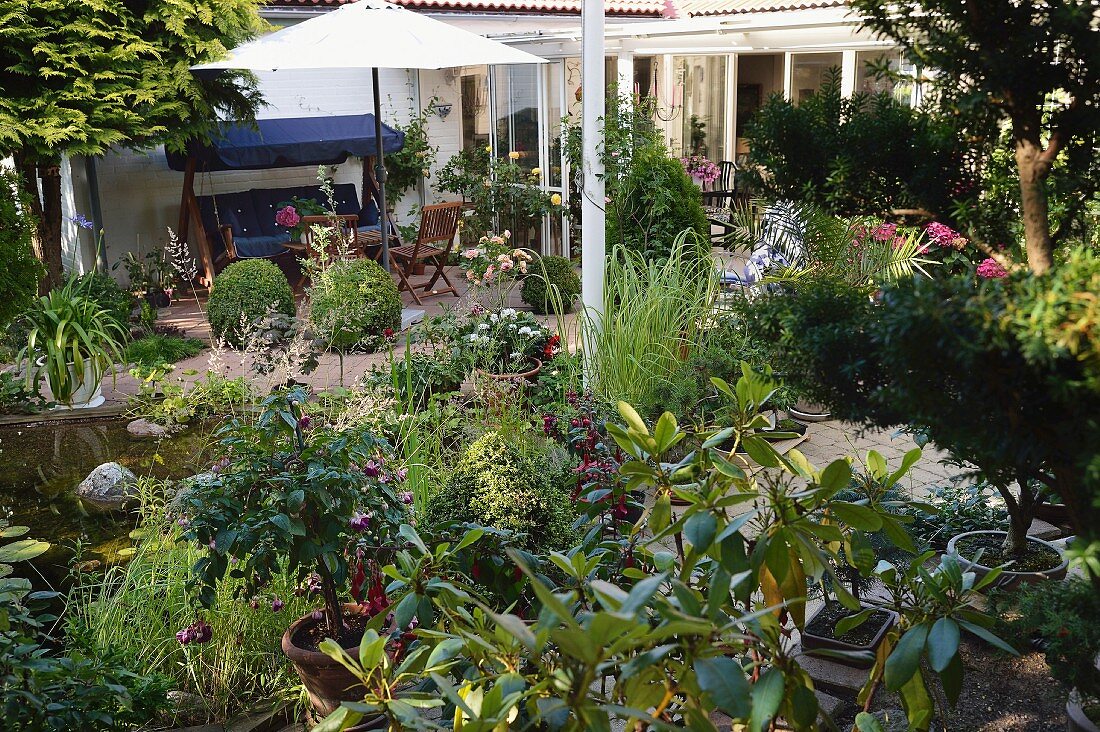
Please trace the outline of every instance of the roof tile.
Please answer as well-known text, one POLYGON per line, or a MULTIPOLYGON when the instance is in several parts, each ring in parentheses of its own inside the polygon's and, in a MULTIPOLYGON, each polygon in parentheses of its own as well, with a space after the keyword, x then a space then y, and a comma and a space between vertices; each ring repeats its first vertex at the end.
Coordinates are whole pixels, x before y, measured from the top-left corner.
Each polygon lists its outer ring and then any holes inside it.
MULTIPOLYGON (((568 14, 579 14, 584 0, 390 0, 398 4, 410 8, 433 10, 493 12, 522 12, 568 14)), ((664 0, 605 0, 606 12, 610 15, 627 16, 668 17, 669 3, 664 0)), ((349 3, 355 0, 267 0, 266 5, 270 7, 317 7, 336 6, 349 3)))

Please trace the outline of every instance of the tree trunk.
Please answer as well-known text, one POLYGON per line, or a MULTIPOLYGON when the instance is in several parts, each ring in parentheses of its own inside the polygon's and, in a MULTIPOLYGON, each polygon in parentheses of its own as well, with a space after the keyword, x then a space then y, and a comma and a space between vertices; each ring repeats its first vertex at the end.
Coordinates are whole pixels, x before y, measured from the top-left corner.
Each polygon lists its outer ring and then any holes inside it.
MULTIPOLYGON (((41 262, 46 262, 43 210, 40 192, 38 185, 38 175, 36 165, 23 154, 16 152, 13 156, 15 167, 19 174, 18 178, 26 199, 29 203, 31 213, 35 222, 35 228, 32 238, 32 249, 37 259, 41 262)), ((39 294, 45 294, 50 289, 49 278, 42 278, 39 283, 39 294)))
POLYGON ((1006 537, 1003 546, 1006 556, 1021 557, 1027 552, 1027 533, 1034 517, 1030 515, 1025 516, 1020 512, 1015 512, 1009 516, 1009 524, 1006 537))
POLYGON ((343 627, 343 612, 334 579, 325 564, 323 558, 317 558, 318 573, 321 579, 321 586, 326 610, 325 614, 328 627, 329 637, 337 640, 341 638, 343 627))
POLYGON ((47 270, 47 281, 50 288, 60 286, 63 277, 62 258, 62 208, 60 166, 56 164, 39 165, 39 173, 42 183, 42 223, 40 227, 43 242, 42 249, 43 261, 47 270))
POLYGON ((1042 151, 1038 144, 1030 140, 1021 139, 1017 140, 1015 153, 1019 172, 1022 214, 1025 234, 1027 259, 1029 268, 1036 274, 1042 274, 1048 271, 1053 264, 1053 244, 1049 221, 1049 212, 1047 194, 1043 183, 1049 171, 1049 165, 1041 160, 1042 151))
POLYGON ((60 166, 58 162, 35 163, 26 154, 18 152, 13 155, 16 168, 19 172, 23 190, 30 203, 31 212, 36 222, 36 228, 32 243, 35 255, 46 268, 47 276, 39 283, 40 294, 44 294, 62 282, 62 251, 61 236, 62 212, 60 166), (41 189, 38 185, 41 178, 41 189))
POLYGON ((1003 546, 1007 555, 1021 557, 1027 552, 1027 534, 1034 519, 1036 507, 1043 501, 1037 499, 1037 492, 1025 476, 1021 476, 1016 480, 1020 490, 1014 501, 1005 501, 1009 511, 1009 525, 1006 538, 1003 546))

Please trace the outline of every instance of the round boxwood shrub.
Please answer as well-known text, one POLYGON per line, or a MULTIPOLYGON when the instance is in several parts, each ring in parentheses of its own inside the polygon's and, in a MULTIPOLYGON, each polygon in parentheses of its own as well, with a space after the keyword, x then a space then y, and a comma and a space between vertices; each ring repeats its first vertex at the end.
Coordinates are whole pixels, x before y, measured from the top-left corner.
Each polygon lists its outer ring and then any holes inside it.
POLYGON ((295 305, 292 291, 286 277, 276 265, 264 259, 251 259, 232 263, 215 278, 207 305, 207 314, 213 336, 239 348, 243 337, 242 325, 246 328, 272 311, 291 316, 295 315, 295 305))
POLYGON ((375 261, 368 259, 357 259, 335 263, 315 278, 310 293, 310 318, 316 334, 323 342, 339 350, 373 350, 381 344, 386 330, 400 330, 402 305, 397 287, 391 276, 375 261))
POLYGON ((561 256, 542 256, 533 264, 523 282, 521 293, 522 300, 533 308, 536 313, 546 314, 552 311, 559 297, 565 313, 570 311, 581 292, 581 280, 569 260, 561 256), (557 295, 550 295, 551 286, 556 286, 557 295))
POLYGON ((569 495, 551 477, 556 473, 549 461, 524 451, 497 432, 488 432, 469 446, 449 480, 428 503, 426 519, 430 526, 452 521, 473 523, 502 530, 514 531, 524 535, 515 543, 537 553, 564 548, 575 538, 571 527, 574 517, 569 495))

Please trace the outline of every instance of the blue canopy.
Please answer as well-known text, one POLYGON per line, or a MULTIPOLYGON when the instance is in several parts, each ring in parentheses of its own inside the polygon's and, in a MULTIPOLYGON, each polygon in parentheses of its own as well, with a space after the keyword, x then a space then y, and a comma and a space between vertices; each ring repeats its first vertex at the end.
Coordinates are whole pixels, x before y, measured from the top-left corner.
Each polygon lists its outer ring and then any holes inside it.
MULTIPOLYGON (((348 156, 367 157, 376 155, 375 120, 372 114, 352 115, 258 120, 257 127, 231 122, 219 122, 219 131, 207 142, 191 141, 185 154, 166 152, 168 163, 173 170, 185 171, 189 155, 196 158, 196 170, 213 171, 274 168, 343 163, 348 156)), ((382 124, 382 148, 385 154, 403 149, 404 133, 382 124)))

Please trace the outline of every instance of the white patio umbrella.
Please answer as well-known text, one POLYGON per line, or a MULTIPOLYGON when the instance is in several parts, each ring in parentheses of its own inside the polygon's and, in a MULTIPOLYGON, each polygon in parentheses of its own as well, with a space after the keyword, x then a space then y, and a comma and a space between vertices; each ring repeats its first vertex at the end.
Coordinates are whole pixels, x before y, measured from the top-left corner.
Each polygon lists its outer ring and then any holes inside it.
POLYGON ((544 59, 381 0, 361 0, 249 42, 232 50, 225 60, 191 67, 197 73, 228 70, 272 71, 298 69, 348 69, 371 68, 372 76, 377 148, 376 176, 379 189, 383 264, 389 268, 389 238, 385 218, 386 204, 378 68, 437 69, 473 65, 496 65, 545 63, 544 59))

